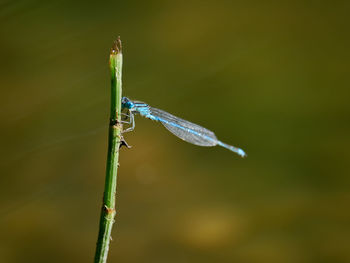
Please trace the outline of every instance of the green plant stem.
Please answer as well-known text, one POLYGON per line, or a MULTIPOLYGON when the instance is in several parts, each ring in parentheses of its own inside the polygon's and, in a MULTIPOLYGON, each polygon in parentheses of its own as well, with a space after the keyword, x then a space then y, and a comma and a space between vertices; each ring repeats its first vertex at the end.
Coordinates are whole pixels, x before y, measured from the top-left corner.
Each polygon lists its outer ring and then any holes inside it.
POLYGON ((122 54, 120 37, 118 37, 113 46, 110 53, 110 58, 109 62, 111 75, 111 98, 110 119, 108 143, 108 149, 106 173, 105 186, 103 201, 101 212, 99 231, 98 239, 96 247, 95 259, 94 263, 105 263, 107 259, 112 228, 116 212, 115 207, 116 201, 117 173, 119 164, 118 162, 120 143, 121 145, 121 130, 122 132, 121 118, 122 81, 122 54))

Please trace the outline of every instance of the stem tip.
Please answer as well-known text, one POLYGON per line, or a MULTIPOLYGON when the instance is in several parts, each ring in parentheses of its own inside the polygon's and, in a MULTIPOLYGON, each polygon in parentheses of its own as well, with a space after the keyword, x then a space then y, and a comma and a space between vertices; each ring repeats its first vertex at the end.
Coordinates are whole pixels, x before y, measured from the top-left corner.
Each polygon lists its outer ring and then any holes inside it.
POLYGON ((111 49, 110 55, 111 53, 111 55, 115 55, 121 53, 122 53, 122 45, 121 40, 119 35, 116 40, 115 40, 111 49))

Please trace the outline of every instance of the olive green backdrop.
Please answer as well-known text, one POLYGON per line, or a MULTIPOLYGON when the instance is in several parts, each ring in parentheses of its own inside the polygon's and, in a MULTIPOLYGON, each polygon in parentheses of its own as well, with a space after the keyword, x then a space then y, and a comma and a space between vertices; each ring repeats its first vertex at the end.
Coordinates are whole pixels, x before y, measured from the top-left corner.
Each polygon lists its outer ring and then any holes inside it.
POLYGON ((187 144, 174 136, 157 123, 137 117, 135 131, 124 136, 133 149, 122 149, 118 182, 116 223, 113 232, 109 262, 129 263, 140 262, 206 262, 269 263, 350 262, 349 165, 350 161, 349 20, 349 1, 100 1, 5 1, 0 2, 0 259, 3 263, 35 262, 92 262, 97 238, 99 215, 103 191, 107 144, 110 81, 108 69, 108 53, 114 39, 120 34, 124 45, 123 94, 209 128, 223 141, 243 148, 249 155, 245 160, 221 147, 207 148, 187 144))

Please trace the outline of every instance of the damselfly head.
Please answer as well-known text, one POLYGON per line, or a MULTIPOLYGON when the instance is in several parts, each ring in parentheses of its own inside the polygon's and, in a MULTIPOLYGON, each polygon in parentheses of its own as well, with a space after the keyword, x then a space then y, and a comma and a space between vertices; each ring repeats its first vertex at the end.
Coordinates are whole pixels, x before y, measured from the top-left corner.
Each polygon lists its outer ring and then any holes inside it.
POLYGON ((132 109, 131 108, 133 107, 133 103, 126 97, 123 97, 122 100, 122 108, 132 109))

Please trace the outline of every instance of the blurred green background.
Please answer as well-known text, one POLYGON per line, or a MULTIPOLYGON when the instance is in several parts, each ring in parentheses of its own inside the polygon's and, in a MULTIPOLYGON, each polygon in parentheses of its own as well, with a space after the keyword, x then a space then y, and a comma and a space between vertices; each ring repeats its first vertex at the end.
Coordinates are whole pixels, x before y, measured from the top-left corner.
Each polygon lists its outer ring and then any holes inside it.
POLYGON ((117 214, 108 262, 226 262, 259 263, 350 262, 349 162, 350 133, 349 78, 350 68, 349 1, 175 1, 104 1, 100 3, 81 1, 4 1, 0 2, 0 100, 1 130, 0 143, 0 261, 8 263, 27 262, 93 262, 104 183, 107 143, 110 81, 108 67, 108 54, 113 41, 120 34, 124 45, 123 94, 209 128, 223 141, 243 148, 249 154, 246 160, 220 147, 208 148, 191 145, 179 140, 159 124, 137 117, 135 132, 126 135, 127 142, 134 147, 121 150, 117 200, 117 214))

